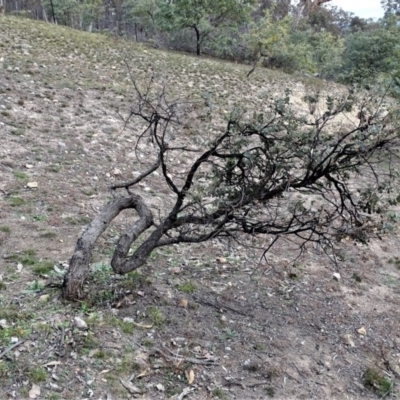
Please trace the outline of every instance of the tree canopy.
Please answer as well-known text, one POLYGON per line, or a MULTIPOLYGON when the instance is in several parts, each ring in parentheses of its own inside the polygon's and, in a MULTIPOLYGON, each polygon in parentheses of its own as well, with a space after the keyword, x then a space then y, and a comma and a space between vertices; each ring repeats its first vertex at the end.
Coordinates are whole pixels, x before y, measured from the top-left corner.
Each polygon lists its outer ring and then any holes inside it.
POLYGON ((160 1, 160 15, 161 26, 168 31, 173 31, 177 29, 191 29, 195 33, 196 39, 196 51, 197 55, 201 55, 201 46, 205 38, 218 28, 227 26, 241 24, 249 19, 255 0, 176 0, 172 2, 166 1, 160 1))
POLYGON ((146 89, 141 89, 135 84, 136 96, 125 122, 143 120, 146 126, 138 141, 149 139, 154 143, 153 161, 145 167, 140 175, 131 181, 114 184, 111 189, 113 197, 87 227, 78 240, 64 283, 64 296, 69 299, 83 298, 83 284, 88 274, 94 244, 116 216, 127 209, 135 209, 139 217, 119 237, 111 262, 112 269, 119 274, 125 274, 138 268, 144 264, 154 249, 181 243, 205 242, 214 238, 225 237, 240 241, 240 235, 270 235, 271 246, 283 237, 292 237, 298 240, 300 252, 304 250, 307 243, 316 243, 329 255, 333 255, 334 241, 346 236, 365 242, 369 234, 386 229, 386 211, 388 206, 399 201, 396 151, 399 145, 399 117, 397 108, 375 93, 358 95, 353 90, 344 95, 322 97, 316 92, 304 97, 309 112, 299 114, 291 105, 289 92, 282 96, 265 95, 259 104, 259 109, 246 110, 245 106, 236 108, 228 115, 225 126, 213 125, 213 109, 208 100, 204 106, 182 101, 170 101, 164 90, 152 87, 153 77, 146 89), (147 203, 135 190, 135 186, 158 171, 161 176, 159 184, 170 192, 172 203, 156 217, 147 203), (185 136, 183 128, 194 106, 202 116, 205 133, 211 125, 215 133, 200 145, 195 145, 185 136), (177 171, 174 161, 185 157, 191 160, 186 169, 177 171), (132 244, 139 241, 138 247, 131 253, 132 244), (351 116, 353 123, 344 124, 351 116), (181 140, 175 144, 177 134, 181 140), (381 219, 373 220, 377 213, 381 219))

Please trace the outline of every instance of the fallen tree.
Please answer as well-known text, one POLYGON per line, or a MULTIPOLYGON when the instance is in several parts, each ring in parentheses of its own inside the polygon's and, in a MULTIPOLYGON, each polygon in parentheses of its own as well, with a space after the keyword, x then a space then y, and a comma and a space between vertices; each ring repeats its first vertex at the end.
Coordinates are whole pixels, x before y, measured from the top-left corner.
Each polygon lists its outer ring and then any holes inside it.
MULTIPOLYGON (((219 237, 236 238, 241 235, 270 235, 271 241, 264 254, 283 237, 295 237, 301 251, 309 243, 316 243, 330 256, 336 239, 349 236, 365 241, 369 233, 382 231, 389 226, 385 221, 387 207, 399 200, 395 191, 398 176, 396 166, 399 142, 399 114, 382 98, 368 97, 360 98, 350 90, 346 95, 321 99, 318 95, 304 97, 309 111, 301 116, 291 108, 289 94, 281 98, 265 97, 260 109, 251 113, 238 109, 232 111, 220 133, 216 133, 209 141, 195 146, 184 138, 186 118, 193 104, 176 101, 169 102, 164 90, 157 93, 151 82, 143 92, 135 85, 136 100, 125 121, 140 118, 146 125, 137 142, 151 140, 154 151, 153 159, 141 174, 130 181, 115 184, 110 188, 113 197, 86 228, 78 239, 63 285, 63 297, 70 300, 82 299, 85 295, 83 285, 88 276, 91 256, 96 241, 118 215, 126 209, 135 209, 138 218, 119 237, 110 263, 116 274, 125 274, 142 266, 155 248, 176 244, 204 242, 219 237), (173 201, 166 212, 159 212, 156 218, 152 209, 136 188, 139 183, 155 173, 171 193, 173 201), (190 154, 192 161, 185 171, 177 171, 172 160, 190 154), (175 144, 180 134, 187 144, 175 144), (141 243, 132 254, 132 244, 141 243), (380 219, 374 220, 373 215, 381 215, 380 219)), ((206 101, 202 114, 202 119, 213 118, 213 107, 206 101)))

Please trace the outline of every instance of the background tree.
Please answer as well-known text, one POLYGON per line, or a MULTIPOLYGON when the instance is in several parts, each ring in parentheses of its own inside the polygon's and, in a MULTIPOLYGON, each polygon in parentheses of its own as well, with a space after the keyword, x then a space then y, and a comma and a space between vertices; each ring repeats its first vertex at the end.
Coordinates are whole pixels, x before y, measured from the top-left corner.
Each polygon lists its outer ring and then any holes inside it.
POLYGON ((394 14, 399 16, 400 14, 400 1, 398 0, 381 0, 382 7, 384 8, 386 14, 394 14))
POLYGON ((95 242, 118 214, 127 209, 136 209, 138 219, 119 236, 111 262, 112 269, 118 274, 125 274, 142 266, 155 248, 182 243, 204 242, 214 238, 225 237, 240 240, 241 235, 271 235, 271 244, 265 251, 284 237, 293 237, 302 252, 310 242, 318 243, 328 256, 333 254, 334 241, 346 235, 365 242, 370 232, 385 229, 384 219, 374 222, 373 216, 377 213, 384 217, 387 205, 398 200, 397 154, 399 143, 399 111, 392 110, 389 103, 375 94, 359 99, 352 91, 341 97, 321 99, 317 93, 304 98, 310 107, 308 113, 301 115, 291 107, 289 93, 282 97, 265 96, 258 110, 235 109, 227 118, 225 127, 213 119, 213 111, 208 98, 204 110, 199 110, 201 103, 169 101, 165 93, 150 84, 143 92, 135 85, 136 96, 126 120, 136 124, 142 119, 146 126, 138 141, 151 139, 155 147, 153 158, 140 175, 131 181, 115 184, 111 188, 113 197, 88 226, 79 238, 64 281, 63 296, 72 300, 84 297, 83 285, 89 273, 89 266, 95 242), (171 205, 155 214, 143 197, 134 191, 135 185, 152 175, 171 192, 171 205), (195 108, 202 116, 203 140, 195 146, 183 131, 195 108), (173 160, 189 157, 191 162, 185 170, 173 160), (204 138, 206 132, 217 131, 219 125, 220 133, 204 138), (352 114, 353 123, 345 124, 352 114), (140 243, 132 253, 132 244, 140 243))
POLYGON ((218 28, 227 27, 232 25, 236 26, 248 20, 251 14, 252 6, 255 2, 254 0, 178 0, 171 2, 167 0, 162 0, 160 4, 159 22, 162 28, 166 31, 172 32, 179 30, 190 29, 195 33, 196 49, 196 54, 200 56, 201 52, 202 44, 207 37, 218 28))
POLYGON ((345 44, 346 48, 343 57, 343 64, 339 78, 345 82, 366 82, 370 83, 375 81, 381 77, 389 77, 397 71, 400 60, 400 53, 399 49, 400 37, 400 28, 397 24, 395 19, 388 18, 372 29, 368 29, 347 35, 345 39, 345 44))

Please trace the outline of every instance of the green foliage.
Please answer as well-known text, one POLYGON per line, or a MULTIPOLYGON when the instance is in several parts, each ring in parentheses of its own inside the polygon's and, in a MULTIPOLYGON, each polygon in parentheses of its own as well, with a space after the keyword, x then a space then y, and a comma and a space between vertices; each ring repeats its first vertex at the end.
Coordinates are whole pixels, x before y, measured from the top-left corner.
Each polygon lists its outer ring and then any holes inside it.
POLYGON ((392 385, 389 379, 385 378, 380 372, 372 368, 368 368, 364 374, 363 379, 365 387, 371 389, 377 393, 381 396, 387 396, 392 390, 392 385))
POLYGON ((25 200, 22 198, 18 196, 13 196, 9 198, 9 203, 11 207, 18 207, 23 205, 24 203, 25 205, 25 200))
POLYGON ((149 307, 148 308, 148 313, 152 321, 155 326, 161 326, 163 325, 165 321, 165 317, 164 316, 157 306, 151 306, 149 307))
POLYGON ((361 31, 348 35, 345 40, 346 49, 343 55, 343 66, 340 80, 344 82, 370 82, 375 82, 380 76, 393 77, 400 76, 399 72, 400 54, 400 27, 393 18, 387 18, 378 28, 366 31, 361 31))
POLYGON ((31 381, 31 382, 36 383, 45 382, 47 378, 47 372, 44 368, 40 367, 35 367, 28 374, 31 381))
POLYGON ((267 12, 264 18, 259 20, 250 30, 248 37, 248 45, 255 58, 264 57, 263 66, 282 69, 289 73, 299 71, 312 73, 317 72, 321 72, 325 75, 331 75, 331 71, 339 67, 341 63, 341 55, 344 49, 344 45, 343 40, 329 32, 324 30, 318 31, 313 30, 309 25, 303 25, 301 29, 294 27, 292 18, 288 16, 282 19, 278 20, 273 19, 270 12, 267 12))
POLYGON ((36 263, 35 264, 33 268, 33 273, 37 275, 44 275, 49 273, 53 271, 54 264, 53 261, 49 260, 44 260, 36 263))
POLYGON ((162 0, 160 3, 160 11, 158 15, 158 19, 161 29, 167 32, 172 32, 190 29, 194 31, 196 40, 196 51, 200 56, 202 43, 213 32, 217 29, 238 25, 247 21, 250 17, 254 0, 177 0, 173 2, 162 0))
POLYGON ((58 23, 80 29, 87 29, 92 24, 98 22, 104 11, 104 2, 100 0, 44 0, 43 3, 47 13, 52 19, 54 18, 58 23), (54 11, 54 17, 53 14, 53 9, 54 11))
POLYGON ((123 5, 125 18, 131 23, 135 25, 139 30, 145 30, 150 34, 155 31, 155 24, 157 16, 159 9, 159 5, 157 0, 126 0, 123 5))
POLYGON ((180 291, 188 294, 192 293, 196 290, 196 286, 193 282, 189 281, 183 284, 179 285, 178 286, 178 290, 180 290, 180 291))

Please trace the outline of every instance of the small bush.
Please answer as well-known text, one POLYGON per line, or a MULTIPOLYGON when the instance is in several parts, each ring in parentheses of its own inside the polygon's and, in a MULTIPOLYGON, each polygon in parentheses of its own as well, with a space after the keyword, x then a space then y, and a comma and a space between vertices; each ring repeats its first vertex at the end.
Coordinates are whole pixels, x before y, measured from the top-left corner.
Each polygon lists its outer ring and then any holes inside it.
POLYGON ((368 368, 364 374, 363 377, 364 386, 376 392, 381 396, 389 395, 392 389, 392 385, 389 379, 385 378, 381 373, 376 370, 372 368, 368 368))

